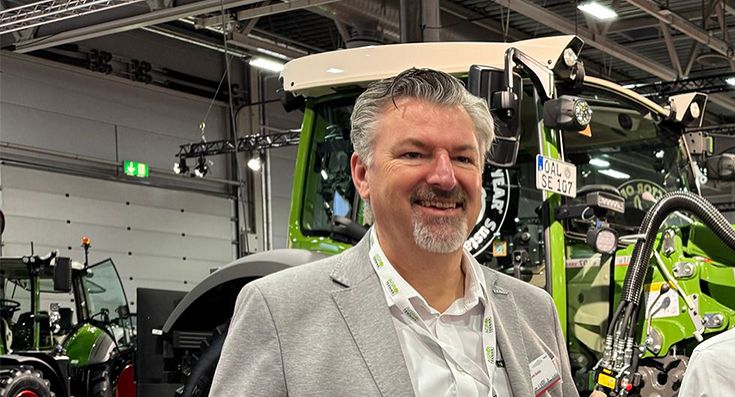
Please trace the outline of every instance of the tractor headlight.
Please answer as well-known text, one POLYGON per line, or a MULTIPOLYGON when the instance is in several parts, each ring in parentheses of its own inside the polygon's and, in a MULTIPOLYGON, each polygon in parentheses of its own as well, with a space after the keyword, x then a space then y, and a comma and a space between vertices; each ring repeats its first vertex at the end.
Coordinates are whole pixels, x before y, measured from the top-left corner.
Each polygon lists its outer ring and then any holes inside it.
POLYGON ((605 224, 598 222, 597 224, 589 229, 587 235, 587 244, 597 252, 604 254, 611 254, 616 251, 618 242, 618 233, 605 224))

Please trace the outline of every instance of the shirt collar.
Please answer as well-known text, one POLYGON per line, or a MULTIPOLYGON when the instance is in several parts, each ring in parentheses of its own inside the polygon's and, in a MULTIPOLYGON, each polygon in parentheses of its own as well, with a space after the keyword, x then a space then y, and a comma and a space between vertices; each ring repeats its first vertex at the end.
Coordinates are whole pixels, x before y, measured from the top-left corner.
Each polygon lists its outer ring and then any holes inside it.
MULTIPOLYGON (((465 294, 463 298, 460 298, 466 310, 473 308, 479 301, 487 306, 487 291, 485 278, 479 263, 464 247, 461 265, 465 275, 465 294)), ((380 252, 383 258, 383 266, 387 266, 395 270, 382 249, 374 226, 368 231, 371 245, 375 245, 380 252)), ((408 287, 407 293, 409 300, 417 299, 428 308, 430 307, 419 293, 395 271, 396 276, 402 279, 408 287)), ((383 288, 385 298, 389 307, 396 305, 389 292, 383 288)), ((378 272, 378 277, 381 278, 381 284, 385 283, 378 272)))

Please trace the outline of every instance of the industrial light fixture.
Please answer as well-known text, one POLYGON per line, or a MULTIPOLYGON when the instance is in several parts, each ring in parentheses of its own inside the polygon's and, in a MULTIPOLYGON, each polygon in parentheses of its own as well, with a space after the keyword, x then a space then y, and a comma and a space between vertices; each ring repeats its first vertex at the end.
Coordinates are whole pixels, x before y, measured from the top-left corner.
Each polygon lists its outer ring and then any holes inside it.
POLYGON ((725 80, 729 85, 731 85, 735 86, 735 77, 730 77, 725 80))
POLYGON ((204 178, 208 172, 209 168, 209 167, 204 157, 199 157, 199 159, 197 165, 194 170, 194 174, 199 178, 204 178))
POLYGON ((262 165, 262 161, 260 157, 260 153, 256 151, 256 152, 253 153, 252 157, 248 162, 247 164, 250 169, 254 171, 258 171, 260 170, 262 165))
POLYGON ((616 18, 618 16, 616 12, 607 6, 593 1, 578 5, 578 9, 600 20, 608 20, 616 18))
POLYGON ((284 64, 273 60, 262 57, 253 57, 249 62, 250 65, 266 70, 274 72, 280 72, 284 69, 284 64))
POLYGON ((189 171, 189 168, 186 163, 186 159, 184 157, 180 157, 178 162, 174 162, 173 169, 174 173, 178 175, 185 174, 189 171))
POLYGON ((597 167, 607 167, 610 165, 608 161, 597 158, 592 158, 588 163, 597 167))

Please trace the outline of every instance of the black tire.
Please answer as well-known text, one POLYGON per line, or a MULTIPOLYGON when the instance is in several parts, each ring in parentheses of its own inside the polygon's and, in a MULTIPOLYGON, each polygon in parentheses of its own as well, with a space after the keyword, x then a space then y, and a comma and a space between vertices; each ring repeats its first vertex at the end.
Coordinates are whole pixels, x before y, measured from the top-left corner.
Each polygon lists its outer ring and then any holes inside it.
POLYGON ((13 397, 23 392, 31 392, 35 394, 39 397, 55 397, 55 393, 51 391, 50 382, 44 378, 42 372, 31 366, 18 366, 6 372, 4 371, 0 377, 0 397, 13 397))
POLYGON ((213 330, 212 335, 202 342, 199 352, 191 355, 188 364, 182 369, 183 377, 183 386, 178 389, 176 395, 186 397, 208 397, 216 368, 229 327, 230 319, 227 322, 217 327, 213 330))
POLYGON ((113 393, 110 374, 110 371, 107 365, 103 365, 99 367, 89 371, 89 397, 112 397, 113 393))

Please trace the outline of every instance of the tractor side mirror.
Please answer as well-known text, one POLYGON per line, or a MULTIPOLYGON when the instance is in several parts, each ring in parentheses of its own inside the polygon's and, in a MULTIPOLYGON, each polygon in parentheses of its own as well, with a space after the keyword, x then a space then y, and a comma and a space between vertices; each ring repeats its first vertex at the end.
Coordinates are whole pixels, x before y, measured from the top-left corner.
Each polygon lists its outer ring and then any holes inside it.
POLYGON ((72 262, 70 258, 58 257, 54 259, 53 282, 53 287, 56 292, 71 292, 72 288, 72 262))
POLYGON ((468 77, 468 90, 474 95, 485 99, 495 120, 495 137, 488 152, 486 162, 494 167, 507 168, 515 164, 520 142, 521 130, 520 114, 521 110, 521 103, 523 98, 522 81, 520 75, 513 73, 513 88, 507 89, 504 78, 504 70, 486 66, 472 65, 468 77))

